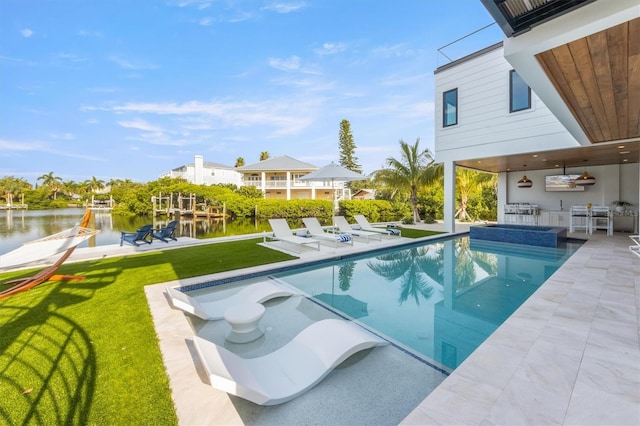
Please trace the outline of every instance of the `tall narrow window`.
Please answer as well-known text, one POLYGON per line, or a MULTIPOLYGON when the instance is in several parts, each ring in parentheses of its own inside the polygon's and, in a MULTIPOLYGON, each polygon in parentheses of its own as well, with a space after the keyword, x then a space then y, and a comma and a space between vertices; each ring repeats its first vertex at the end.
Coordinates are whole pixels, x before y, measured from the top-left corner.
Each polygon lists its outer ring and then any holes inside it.
POLYGON ((446 127, 458 124, 458 116, 457 105, 458 103, 457 88, 443 93, 443 127, 446 127))
POLYGON ((515 112, 525 110, 531 108, 531 89, 524 81, 515 70, 510 70, 510 112, 515 112))

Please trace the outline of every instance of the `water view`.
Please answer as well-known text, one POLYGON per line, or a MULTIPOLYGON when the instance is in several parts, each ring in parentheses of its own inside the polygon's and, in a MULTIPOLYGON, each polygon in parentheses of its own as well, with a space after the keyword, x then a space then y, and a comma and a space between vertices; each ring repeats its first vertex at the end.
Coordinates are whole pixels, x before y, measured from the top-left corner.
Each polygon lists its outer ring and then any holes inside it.
MULTIPOLYGON (((82 208, 70 208, 66 209, 40 210, 0 210, 0 255, 20 247, 23 243, 45 237, 72 227, 80 222, 86 211, 82 208)), ((258 221, 251 219, 226 220, 219 218, 189 218, 181 217, 176 233, 176 237, 188 237, 201 239, 254 233, 271 230, 267 221, 258 221)), ((87 241, 79 245, 79 247, 89 247, 113 244, 119 244, 121 231, 133 231, 142 226, 151 223, 156 227, 160 227, 164 225, 170 220, 165 217, 125 217, 112 215, 104 212, 93 212, 89 227, 101 230, 98 234, 87 241)))

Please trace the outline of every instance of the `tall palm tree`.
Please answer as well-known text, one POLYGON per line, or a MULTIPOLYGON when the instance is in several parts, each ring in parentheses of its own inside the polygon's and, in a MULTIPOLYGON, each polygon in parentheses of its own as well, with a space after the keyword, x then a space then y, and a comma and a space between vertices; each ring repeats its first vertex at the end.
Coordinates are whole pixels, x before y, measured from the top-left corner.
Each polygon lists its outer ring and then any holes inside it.
POLYGON ((94 176, 92 176, 92 177, 89 184, 90 187, 92 192, 96 192, 104 188, 105 184, 103 180, 98 179, 94 176))
POLYGON ((455 214, 458 219, 465 221, 470 221, 471 218, 467 210, 469 198, 471 194, 474 190, 481 190, 482 188, 491 186, 495 184, 496 176, 488 173, 484 173, 464 168, 458 168, 456 171, 456 188, 460 197, 459 202, 460 202, 459 207, 455 214))
POLYGON ((386 159, 387 168, 381 170, 376 173, 376 178, 388 186, 397 190, 407 190, 409 193, 409 200, 412 206, 414 222, 420 222, 418 211, 418 191, 423 187, 434 182, 443 175, 443 170, 441 165, 435 163, 432 154, 428 148, 423 150, 419 148, 419 137, 414 145, 410 145, 402 140, 399 141, 401 149, 401 158, 399 159, 392 157, 386 159))
MULTIPOLYGON (((437 256, 433 257, 428 254, 431 246, 423 246, 381 255, 376 257, 376 261, 372 260, 367 262, 367 266, 375 273, 391 282, 399 279, 400 289, 399 303, 403 303, 411 297, 419 306, 421 297, 427 300, 433 295, 433 283, 426 279, 434 270, 436 274, 441 274, 441 261, 437 256)), ((441 277, 438 283, 442 283, 441 277)))
POLYGON ((260 155, 259 161, 262 161, 267 159, 271 157, 270 156, 269 152, 265 151, 262 151, 260 155))
POLYGON ((57 193, 62 186, 62 178, 58 176, 55 176, 53 171, 45 174, 37 178, 38 181, 42 180, 42 184, 50 189, 53 193, 53 198, 55 201, 57 197, 57 193))

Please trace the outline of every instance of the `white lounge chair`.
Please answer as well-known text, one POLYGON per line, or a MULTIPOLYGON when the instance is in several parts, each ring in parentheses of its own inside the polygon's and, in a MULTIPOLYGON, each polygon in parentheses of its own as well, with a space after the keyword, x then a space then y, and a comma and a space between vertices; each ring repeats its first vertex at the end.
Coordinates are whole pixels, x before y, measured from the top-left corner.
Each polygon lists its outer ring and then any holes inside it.
POLYGON ((640 257, 640 235, 631 235, 629 236, 635 244, 629 246, 629 250, 633 253, 639 257, 640 257))
POLYGON ((341 233, 347 233, 355 237, 359 237, 363 239, 368 243, 372 239, 376 239, 382 242, 382 234, 378 232, 374 232, 362 230, 354 230, 348 222, 344 216, 334 216, 333 220, 335 225, 341 233))
POLYGON ((213 301, 201 302, 174 288, 167 286, 165 287, 173 305, 175 307, 205 320, 219 320, 224 318, 224 314, 227 309, 235 305, 242 303, 262 303, 268 300, 279 297, 287 297, 294 294, 292 291, 273 281, 265 281, 254 284, 248 285, 236 293, 224 299, 213 301))
POLYGON ((315 245, 317 250, 320 250, 320 241, 316 239, 312 238, 305 238, 298 236, 294 235, 285 219, 269 219, 269 223, 273 231, 273 237, 277 240, 288 243, 293 244, 300 246, 315 245))
POLYGON ((362 350, 388 343, 352 322, 336 319, 328 319, 314 323, 302 331, 287 344, 274 352, 261 357, 248 359, 242 358, 226 349, 200 337, 194 335, 194 342, 197 352, 209 378, 212 387, 261 405, 274 405, 286 402, 302 394, 317 384, 337 366, 352 355, 362 350))
POLYGON ((318 220, 314 217, 309 217, 307 218, 303 218, 302 220, 310 235, 315 238, 332 243, 336 247, 340 244, 348 244, 353 245, 353 240, 349 234, 345 233, 329 233, 325 232, 318 220))
POLYGON ((383 234, 389 235, 393 235, 401 237, 401 232, 399 229, 391 228, 383 228, 375 227, 369 223, 365 216, 361 215, 354 215, 354 218, 359 226, 360 226, 361 230, 372 232, 377 232, 383 234))

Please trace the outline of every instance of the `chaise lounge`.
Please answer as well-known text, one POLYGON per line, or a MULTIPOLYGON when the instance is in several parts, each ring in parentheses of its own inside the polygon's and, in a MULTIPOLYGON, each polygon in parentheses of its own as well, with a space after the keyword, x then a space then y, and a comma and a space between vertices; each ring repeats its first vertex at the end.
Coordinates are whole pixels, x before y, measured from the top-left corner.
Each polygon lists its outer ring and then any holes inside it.
POLYGON ((354 215, 354 218, 360 227, 361 230, 372 232, 375 232, 391 236, 392 235, 396 236, 401 237, 401 232, 399 229, 389 228, 378 228, 371 225, 364 215, 354 215))
POLYGON ((302 331, 287 344, 274 352, 261 357, 248 359, 242 358, 226 349, 198 336, 194 336, 195 348, 209 378, 212 387, 261 405, 277 405, 295 398, 315 386, 336 367, 352 355, 363 350, 387 344, 386 341, 352 322, 335 319, 328 319, 314 323, 302 331))
POLYGON ((355 237, 362 238, 368 243, 370 242, 370 239, 376 239, 382 242, 382 234, 378 232, 374 232, 362 230, 357 230, 353 229, 344 216, 335 216, 333 219, 335 224, 340 232, 349 234, 355 237))
MULTIPOLYGON (((273 231, 273 239, 302 247, 310 245, 315 245, 317 250, 320 250, 320 241, 313 238, 305 238, 294 235, 285 219, 268 219, 269 223, 273 231)), ((265 241, 270 237, 265 236, 265 241)))
POLYGON ((310 235, 315 238, 331 243, 334 247, 338 247, 339 244, 348 244, 353 245, 353 240, 349 234, 345 233, 329 233, 325 232, 317 218, 313 217, 309 217, 307 218, 303 218, 302 220, 310 235))
POLYGON ((294 294, 292 291, 273 281, 265 281, 247 286, 236 293, 226 298, 220 300, 205 302, 201 302, 174 288, 166 286, 166 290, 174 307, 205 320, 219 320, 224 318, 224 314, 226 310, 233 306, 244 303, 261 303, 279 297, 288 297, 294 294))

